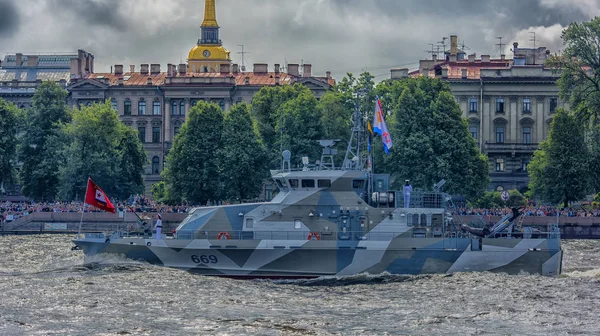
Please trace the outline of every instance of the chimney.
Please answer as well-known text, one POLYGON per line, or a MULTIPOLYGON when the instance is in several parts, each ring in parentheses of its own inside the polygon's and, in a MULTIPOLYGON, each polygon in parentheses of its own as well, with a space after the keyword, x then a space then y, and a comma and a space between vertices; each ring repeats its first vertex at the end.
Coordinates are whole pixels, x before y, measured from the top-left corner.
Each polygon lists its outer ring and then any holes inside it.
POLYGON ((256 73, 267 73, 268 71, 268 65, 263 63, 254 63, 253 66, 253 72, 256 73))
POLYGON ((442 78, 448 78, 448 69, 446 68, 442 68, 442 78))
POLYGON ((22 53, 16 53, 16 58, 15 65, 18 67, 22 65, 22 55, 23 57, 22 53))
POLYGON ((151 74, 155 75, 156 74, 160 74, 161 70, 160 64, 151 64, 150 70, 151 74))
POLYGON ((275 78, 274 76, 275 81, 275 85, 280 85, 280 77, 279 73, 276 73, 275 78))
POLYGON ((118 64, 114 66, 114 74, 117 75, 122 75, 123 73, 123 65, 118 64))
POLYGON ((457 62, 457 55, 455 54, 450 54, 449 58, 449 62, 457 62))
POLYGON ((187 72, 187 68, 186 64, 179 64, 178 69, 179 74, 181 75, 185 75, 187 72))
POLYGON ((484 63, 489 63, 490 61, 490 55, 481 55, 481 62, 484 63))
POLYGON ((70 60, 70 72, 71 78, 78 78, 80 77, 79 68, 79 59, 75 58, 74 58, 70 60))
POLYGON ((391 79, 393 80, 407 78, 408 76, 408 69, 406 68, 402 68, 398 69, 391 69, 391 79))
POLYGON ((327 79, 331 78, 331 71, 326 71, 326 77, 327 79))
POLYGON ((118 84, 119 86, 123 86, 124 85, 124 81, 123 77, 119 77, 118 80, 118 84))
POLYGON ((135 73, 135 65, 130 65, 130 73, 135 73))
POLYGON ((458 52, 458 44, 457 35, 451 35, 450 38, 450 53, 451 57, 452 55, 456 56, 458 52))
POLYGON ((432 54, 432 59, 435 63, 437 60, 437 55, 436 54, 432 54))
POLYGON ((250 83, 250 79, 247 75, 245 78, 245 85, 249 85, 250 83))
POLYGON ((237 64, 233 64, 233 66, 232 73, 236 74, 239 73, 239 65, 237 64))
POLYGON ((220 72, 223 74, 229 74, 230 72, 230 65, 228 63, 224 63, 220 65, 220 72))
POLYGON ((147 75, 149 71, 149 65, 147 64, 141 64, 140 73, 140 74, 147 75))
POLYGON ((501 60, 505 60, 506 59, 506 55, 505 54, 501 54, 501 60))
POLYGON ((288 74, 295 76, 299 76, 299 65, 297 64, 288 64, 288 74))
POLYGON ((468 62, 470 63, 474 63, 476 58, 476 54, 471 54, 469 55, 468 56, 468 62))
POLYGON ((152 79, 153 78, 149 77, 147 79, 147 85, 150 86, 152 85, 152 79))
POLYGON ((280 73, 280 64, 274 64, 274 71, 276 74, 280 73))
POLYGON ((169 63, 167 65, 167 77, 173 77, 174 73, 173 68, 173 64, 169 63))
POLYGON ((312 77, 312 65, 310 64, 304 64, 303 67, 303 77, 312 77))
POLYGON ((38 56, 36 55, 29 55, 28 58, 28 67, 36 67, 38 62, 38 56))
POLYGON ((467 77, 467 70, 466 68, 462 68, 461 71, 461 77, 464 79, 468 78, 467 77))

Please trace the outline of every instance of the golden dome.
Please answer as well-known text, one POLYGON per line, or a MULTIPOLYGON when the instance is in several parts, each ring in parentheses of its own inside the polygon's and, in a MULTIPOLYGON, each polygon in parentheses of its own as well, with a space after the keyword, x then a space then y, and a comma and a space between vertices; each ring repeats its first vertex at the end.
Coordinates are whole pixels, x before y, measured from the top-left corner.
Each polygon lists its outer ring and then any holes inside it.
POLYGON ((216 45, 197 45, 191 49, 188 56, 188 60, 200 61, 207 60, 219 60, 230 61, 230 52, 222 46, 216 45))

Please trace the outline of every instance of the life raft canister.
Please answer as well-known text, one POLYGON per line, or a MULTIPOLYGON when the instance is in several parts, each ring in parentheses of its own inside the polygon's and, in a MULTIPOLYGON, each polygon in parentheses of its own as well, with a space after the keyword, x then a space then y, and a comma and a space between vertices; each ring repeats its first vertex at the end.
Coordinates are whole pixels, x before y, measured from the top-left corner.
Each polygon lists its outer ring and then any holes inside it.
POLYGON ((315 238, 314 240, 321 240, 321 237, 319 233, 317 232, 310 232, 308 235, 307 239, 309 240, 313 240, 313 238, 315 238))
POLYGON ((227 232, 220 232, 217 237, 218 240, 225 239, 229 240, 230 238, 231 240, 231 237, 229 233, 227 232))

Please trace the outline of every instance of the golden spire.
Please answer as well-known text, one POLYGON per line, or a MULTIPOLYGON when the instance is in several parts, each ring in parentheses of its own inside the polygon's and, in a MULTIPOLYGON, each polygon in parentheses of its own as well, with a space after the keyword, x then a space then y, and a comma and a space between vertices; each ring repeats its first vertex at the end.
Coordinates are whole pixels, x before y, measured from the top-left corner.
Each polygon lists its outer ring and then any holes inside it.
POLYGON ((201 27, 218 27, 218 25, 216 19, 216 11, 215 0, 205 0, 205 6, 204 21, 202 22, 201 27))

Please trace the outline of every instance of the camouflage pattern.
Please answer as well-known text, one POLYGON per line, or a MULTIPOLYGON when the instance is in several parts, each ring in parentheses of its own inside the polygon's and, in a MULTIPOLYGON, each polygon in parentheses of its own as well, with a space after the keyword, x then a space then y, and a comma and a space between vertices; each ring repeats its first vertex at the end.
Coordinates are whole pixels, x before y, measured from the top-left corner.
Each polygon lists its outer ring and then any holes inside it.
POLYGON ((115 253, 161 265, 183 269, 207 275, 250 278, 265 277, 280 278, 295 277, 341 276, 362 273, 420 274, 477 271, 505 272, 510 274, 527 273, 555 276, 561 273, 562 253, 557 227, 550 232, 525 235, 500 235, 496 238, 480 239, 458 229, 443 208, 420 207, 407 209, 401 208, 401 197, 394 197, 396 193, 387 193, 385 201, 372 202, 366 195, 367 176, 365 172, 336 170, 271 172, 281 191, 272 202, 195 208, 177 228, 174 239, 157 239, 127 236, 119 232, 108 235, 88 235, 73 242, 87 254, 115 253))

